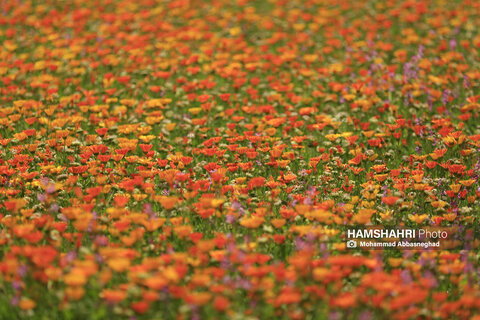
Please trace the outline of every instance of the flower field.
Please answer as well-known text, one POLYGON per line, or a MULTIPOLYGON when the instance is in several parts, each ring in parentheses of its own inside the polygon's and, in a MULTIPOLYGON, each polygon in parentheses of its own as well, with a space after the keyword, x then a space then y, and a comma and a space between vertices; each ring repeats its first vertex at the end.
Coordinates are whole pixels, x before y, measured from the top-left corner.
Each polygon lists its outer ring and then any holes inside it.
POLYGON ((416 228, 478 226, 480 217, 480 1, 396 0, 381 1, 299 0, 54 1, 2 1, 0 24, 0 319, 299 319, 480 319, 480 238, 453 248, 404 250, 348 248, 344 236, 349 227, 383 226, 416 228))

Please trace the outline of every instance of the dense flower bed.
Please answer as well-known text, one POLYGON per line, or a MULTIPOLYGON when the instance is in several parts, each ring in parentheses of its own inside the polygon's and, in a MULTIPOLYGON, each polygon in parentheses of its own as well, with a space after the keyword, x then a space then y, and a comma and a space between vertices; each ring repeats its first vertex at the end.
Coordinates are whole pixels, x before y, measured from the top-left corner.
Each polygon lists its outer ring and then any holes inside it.
POLYGON ((470 250, 347 249, 344 236, 347 226, 456 226, 478 224, 480 216, 480 111, 480 3, 476 1, 413 1, 278 0, 78 1, 3 1, 0 14, 0 319, 359 319, 480 319, 480 266, 479 241, 470 243, 470 250))

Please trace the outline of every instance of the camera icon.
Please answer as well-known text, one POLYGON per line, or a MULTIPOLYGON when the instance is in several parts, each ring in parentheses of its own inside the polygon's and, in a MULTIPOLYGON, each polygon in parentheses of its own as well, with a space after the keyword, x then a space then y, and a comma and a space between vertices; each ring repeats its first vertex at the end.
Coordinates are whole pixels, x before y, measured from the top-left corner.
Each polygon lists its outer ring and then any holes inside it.
POLYGON ((356 248, 357 246, 357 242, 354 240, 350 240, 346 242, 346 247, 349 248, 356 248))

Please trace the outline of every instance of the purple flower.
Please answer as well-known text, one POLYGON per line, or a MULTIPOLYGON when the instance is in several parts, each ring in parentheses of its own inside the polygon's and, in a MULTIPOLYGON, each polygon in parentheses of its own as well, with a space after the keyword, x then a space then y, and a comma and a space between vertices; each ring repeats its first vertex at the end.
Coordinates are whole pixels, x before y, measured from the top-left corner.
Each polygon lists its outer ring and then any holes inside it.
POLYGON ((449 46, 451 51, 454 51, 456 46, 457 46, 457 41, 455 39, 451 39, 449 42, 449 46))
POLYGON ((299 202, 295 199, 291 201, 290 205, 293 207, 295 207, 298 203, 299 202))
POLYGON ((328 317, 329 320, 338 320, 342 319, 342 314, 340 312, 336 311, 332 312, 331 312, 328 317))
POLYGON ((26 275, 28 271, 28 267, 25 265, 21 265, 20 267, 19 265, 17 272, 20 277, 22 277, 26 275))
POLYGON ((236 247, 235 243, 231 241, 229 242, 228 242, 226 246, 227 252, 231 252, 230 253, 234 251, 236 247))
POLYGON ((144 205, 144 212, 150 215, 151 214, 153 213, 152 206, 152 204, 151 203, 147 203, 145 204, 144 205))
POLYGON ((241 207, 242 209, 242 207, 241 203, 235 200, 235 201, 232 202, 231 207, 236 210, 239 210, 241 207))
POLYGON ((231 224, 236 220, 235 216, 233 215, 228 214, 227 216, 226 214, 226 223, 231 224))
POLYGON ((307 245, 308 244, 299 237, 296 237, 295 240, 295 249, 298 251, 304 249, 307 245))
POLYGON ((233 200, 231 207, 237 211, 238 211, 240 215, 243 215, 245 212, 240 202, 239 202, 235 200, 234 202, 233 200))
POLYGON ((10 303, 14 306, 18 305, 19 301, 20 301, 20 297, 17 295, 13 297, 10 301, 10 303))
POLYGON ((237 257, 242 263, 244 259, 245 259, 246 255, 243 251, 239 251, 237 255, 237 257))
POLYGON ((315 234, 311 232, 308 232, 306 235, 306 239, 307 243, 311 243, 310 244, 314 242, 316 238, 315 234))
POLYGON ((237 284, 236 286, 237 288, 241 288, 245 290, 249 290, 252 286, 252 284, 247 279, 243 279, 241 278, 237 280, 237 284))
POLYGON ((53 184, 49 184, 46 189, 46 191, 45 189, 46 193, 51 194, 55 192, 55 185, 53 184))
POLYGON ((433 107, 433 100, 431 95, 429 94, 428 93, 427 100, 427 104, 429 108, 429 111, 432 111, 433 107))
POLYGON ((472 263, 470 262, 468 262, 465 264, 464 271, 462 272, 466 273, 470 273, 474 271, 474 267, 472 263))
POLYGON ((429 280, 432 287, 436 287, 438 284, 438 282, 435 276, 432 272, 427 270, 427 271, 424 272, 424 277, 429 280))
POLYGON ((313 186, 309 186, 307 190, 307 194, 311 196, 314 196, 316 191, 316 188, 313 186))
POLYGON ((406 269, 401 272, 400 276, 404 283, 410 283, 412 280, 412 278, 408 270, 407 271, 406 269))
POLYGON ((403 255, 405 259, 408 259, 412 257, 413 256, 413 252, 409 250, 405 250, 404 252, 403 250, 403 255))
POLYGON ((388 186, 386 185, 385 184, 382 188, 383 192, 383 196, 386 196, 388 192, 388 186))
POLYGON ((54 213, 58 212, 59 208, 59 206, 55 203, 54 203, 50 206, 49 211, 54 213))
POLYGON ((224 269, 228 269, 231 265, 230 261, 226 258, 223 258, 220 263, 220 268, 224 269))
POLYGON ((71 251, 66 254, 65 258, 67 262, 72 262, 77 256, 77 255, 75 251, 71 251))
POLYGON ((364 311, 360 314, 358 319, 361 320, 368 320, 373 319, 373 316, 371 312, 367 310, 368 311, 364 311))
POLYGON ((192 305, 191 307, 192 311, 191 320, 199 320, 201 319, 198 308, 196 305, 192 305))
POLYGON ((11 284, 13 289, 16 291, 20 291, 22 288, 22 283, 19 281, 13 281, 11 284))
POLYGON ((408 62, 404 64, 404 77, 406 81, 409 81, 411 79, 415 79, 417 76, 417 72, 414 67, 414 65, 410 62, 408 62))
POLYGON ((106 246, 108 243, 108 239, 107 237, 103 235, 100 235, 95 238, 95 244, 98 246, 106 246))
POLYGON ((421 59, 422 57, 423 59, 424 51, 424 47, 421 43, 418 49, 417 57, 421 59))
POLYGON ((37 200, 40 202, 45 202, 46 200, 46 195, 44 194, 37 194, 37 200))
POLYGON ((94 257, 95 257, 95 261, 100 264, 104 263, 105 261, 102 255, 98 253, 96 253, 94 257))
POLYGON ((451 90, 444 90, 442 96, 441 100, 443 105, 447 104, 448 100, 449 97, 451 92, 449 91, 451 90))
POLYGON ((470 81, 467 75, 464 74, 463 77, 463 85, 467 90, 470 86, 470 81))
POLYGON ((308 205, 312 205, 313 203, 312 199, 310 197, 306 197, 303 202, 304 204, 308 205))

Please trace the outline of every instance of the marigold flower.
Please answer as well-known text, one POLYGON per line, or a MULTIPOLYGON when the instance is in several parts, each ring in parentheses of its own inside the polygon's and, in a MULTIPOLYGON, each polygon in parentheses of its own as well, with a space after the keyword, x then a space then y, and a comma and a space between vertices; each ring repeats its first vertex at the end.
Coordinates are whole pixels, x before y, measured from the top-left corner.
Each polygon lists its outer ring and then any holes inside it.
POLYGON ((26 310, 30 310, 34 308, 35 308, 36 304, 32 299, 26 298, 24 297, 20 299, 19 305, 21 309, 26 310))
POLYGON ((125 291, 121 290, 108 289, 104 289, 100 294, 100 297, 104 299, 108 302, 113 303, 118 303, 125 299, 127 295, 125 291))

